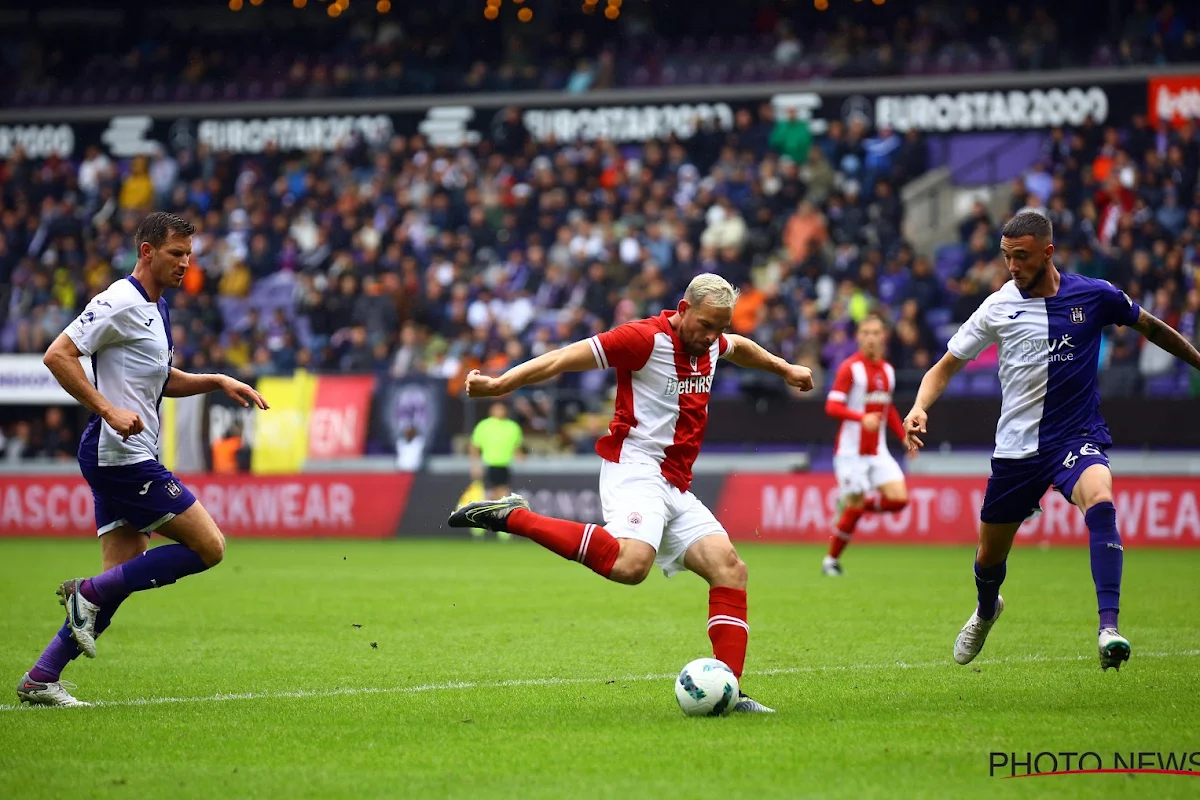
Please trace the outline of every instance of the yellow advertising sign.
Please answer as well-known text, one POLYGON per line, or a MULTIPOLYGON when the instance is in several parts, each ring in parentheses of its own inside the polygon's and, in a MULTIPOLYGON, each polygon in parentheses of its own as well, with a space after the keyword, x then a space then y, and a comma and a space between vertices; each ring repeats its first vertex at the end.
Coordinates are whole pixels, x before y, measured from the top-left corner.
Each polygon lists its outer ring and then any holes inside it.
POLYGON ((308 421, 317 389, 318 377, 304 371, 297 371, 292 377, 263 377, 258 380, 256 387, 270 405, 269 410, 260 412, 255 419, 255 432, 251 460, 251 472, 258 475, 299 473, 303 468, 308 452, 308 421))

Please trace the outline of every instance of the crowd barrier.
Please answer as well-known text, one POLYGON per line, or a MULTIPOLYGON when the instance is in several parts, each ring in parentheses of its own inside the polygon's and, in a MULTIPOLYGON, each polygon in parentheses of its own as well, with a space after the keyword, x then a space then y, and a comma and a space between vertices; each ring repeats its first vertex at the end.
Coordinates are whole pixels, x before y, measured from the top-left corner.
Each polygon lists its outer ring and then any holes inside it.
MULTIPOLYGON (((468 537, 470 532, 448 529, 444 522, 470 482, 467 474, 337 472, 265 476, 181 476, 229 536, 242 538, 393 537, 468 537)), ((715 512, 734 540, 779 543, 826 542, 836 512, 837 492, 833 475, 819 472, 798 474, 735 472, 727 475, 698 475, 692 490, 715 512)), ((986 476, 909 475, 910 503, 898 514, 864 516, 855 535, 858 543, 966 545, 974 542, 986 476)), ((1200 481, 1187 476, 1118 475, 1114 488, 1119 527, 1127 547, 1200 547, 1200 481)), ((91 492, 80 476, 69 474, 0 476, 0 537, 27 536, 94 536, 91 492)), ((539 513, 603 524, 596 474, 518 475, 513 484, 539 513)), ((1087 545, 1088 537, 1081 514, 1053 490, 1042 499, 1043 513, 1020 528, 1018 544, 1087 545)))

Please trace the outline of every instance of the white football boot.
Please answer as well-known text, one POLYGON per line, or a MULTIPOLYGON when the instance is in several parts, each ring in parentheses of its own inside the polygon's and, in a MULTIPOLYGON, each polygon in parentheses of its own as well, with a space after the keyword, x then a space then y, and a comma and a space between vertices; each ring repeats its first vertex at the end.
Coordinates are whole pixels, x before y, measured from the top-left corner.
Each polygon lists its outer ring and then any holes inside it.
POLYGON ((1004 602, 1002 597, 998 596, 995 613, 990 620, 985 620, 979 617, 977 611, 973 613, 958 635, 954 647, 954 659, 957 664, 964 665, 970 663, 980 652, 992 627, 1001 614, 1004 608, 1004 602))
POLYGON ((1120 634, 1116 628, 1105 628, 1100 630, 1098 643, 1100 664, 1105 671, 1111 667, 1119 671, 1121 664, 1129 659, 1131 652, 1131 646, 1128 640, 1120 634))
POLYGON ((740 692, 738 701, 733 708, 733 712, 760 713, 775 713, 775 709, 770 708, 754 700, 743 692, 740 692))
POLYGON ((65 607, 72 636, 86 657, 96 658, 95 625, 100 607, 86 599, 78 590, 85 579, 70 579, 63 582, 56 591, 60 598, 59 603, 65 607))
POLYGON ((66 687, 77 688, 74 684, 65 681, 45 682, 33 681, 27 671, 17 685, 17 694, 21 704, 28 703, 35 705, 63 707, 72 707, 91 706, 92 704, 79 700, 70 694, 66 687))

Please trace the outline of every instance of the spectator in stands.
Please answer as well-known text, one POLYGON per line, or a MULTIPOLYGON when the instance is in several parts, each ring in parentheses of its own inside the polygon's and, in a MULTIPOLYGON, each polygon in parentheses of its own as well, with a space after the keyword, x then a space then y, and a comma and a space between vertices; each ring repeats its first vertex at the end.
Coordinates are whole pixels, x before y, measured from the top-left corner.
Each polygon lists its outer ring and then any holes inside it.
POLYGON ((143 156, 137 156, 131 163, 129 173, 122 181, 119 200, 120 208, 124 211, 149 212, 153 206, 155 197, 154 186, 149 174, 147 159, 143 156))
POLYGON ((62 408, 55 406, 50 406, 45 412, 40 455, 46 458, 61 461, 75 461, 78 444, 78 440, 76 435, 66 423, 62 408))
POLYGON ((245 471, 241 465, 248 460, 248 449, 243 437, 243 431, 241 425, 235 422, 230 427, 226 434, 215 441, 212 446, 212 472, 216 474, 232 475, 245 471))
POLYGON ((797 164, 803 165, 807 163, 809 158, 809 153, 813 143, 812 133, 808 121, 800 118, 796 108, 792 107, 785 111, 784 118, 777 121, 769 139, 769 146, 777 153, 788 156, 797 164))
POLYGON ((32 434, 32 426, 29 422, 21 420, 14 425, 12 431, 5 437, 3 455, 4 459, 10 463, 15 463, 25 459, 33 458, 38 455, 32 434))
POLYGON ((791 263, 800 264, 813 253, 813 246, 818 248, 824 246, 829 239, 828 225, 824 216, 811 202, 805 200, 798 204, 795 212, 787 222, 783 239, 791 263))

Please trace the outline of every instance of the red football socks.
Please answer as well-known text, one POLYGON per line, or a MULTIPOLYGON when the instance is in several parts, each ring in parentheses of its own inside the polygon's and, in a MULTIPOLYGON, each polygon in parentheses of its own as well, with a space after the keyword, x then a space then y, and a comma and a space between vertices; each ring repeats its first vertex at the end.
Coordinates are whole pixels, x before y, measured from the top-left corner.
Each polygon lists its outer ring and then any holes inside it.
POLYGON ((603 577, 609 577, 620 550, 618 541, 601 526, 543 516, 519 507, 508 514, 507 527, 509 532, 527 538, 566 559, 577 561, 603 577))
POLYGON ((883 497, 867 497, 863 506, 857 508, 846 506, 835 526, 836 530, 830 538, 829 556, 835 559, 839 557, 849 543, 855 528, 859 520, 864 513, 892 513, 902 511, 907 505, 907 500, 895 500, 883 497))
POLYGON ((904 509, 907 505, 907 499, 903 500, 895 500, 882 497, 872 497, 867 499, 863 507, 863 511, 874 512, 896 512, 904 509))
POLYGON ((712 643, 714 657, 729 666, 739 679, 743 671, 748 640, 749 628, 747 622, 747 594, 745 590, 726 587, 715 587, 710 589, 708 629, 709 637, 712 643))
POLYGON ((843 533, 837 530, 830 538, 830 543, 828 555, 834 559, 838 559, 849 543, 852 537, 850 533, 843 533))
POLYGON ((864 508, 846 506, 843 511, 840 518, 836 524, 836 530, 830 538, 829 556, 833 558, 839 558, 842 552, 848 544, 860 517, 866 512, 864 508))

